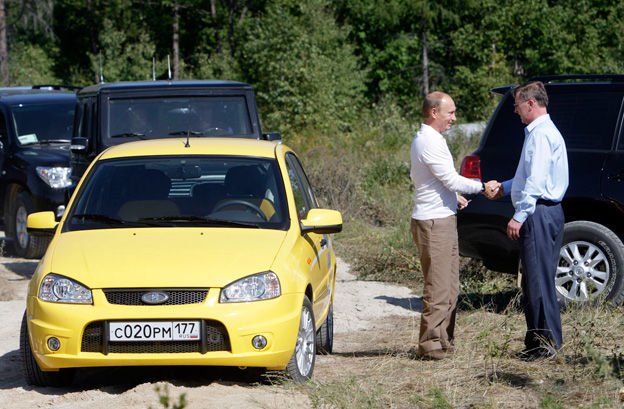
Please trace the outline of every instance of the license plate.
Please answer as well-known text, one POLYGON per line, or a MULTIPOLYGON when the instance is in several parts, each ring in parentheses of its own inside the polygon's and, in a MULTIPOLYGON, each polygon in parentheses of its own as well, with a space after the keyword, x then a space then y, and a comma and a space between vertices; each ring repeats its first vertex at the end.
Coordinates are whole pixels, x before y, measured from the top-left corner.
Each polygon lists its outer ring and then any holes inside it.
POLYGON ((192 341, 200 339, 200 326, 199 321, 154 321, 134 322, 109 322, 109 338, 111 342, 118 341, 192 341))

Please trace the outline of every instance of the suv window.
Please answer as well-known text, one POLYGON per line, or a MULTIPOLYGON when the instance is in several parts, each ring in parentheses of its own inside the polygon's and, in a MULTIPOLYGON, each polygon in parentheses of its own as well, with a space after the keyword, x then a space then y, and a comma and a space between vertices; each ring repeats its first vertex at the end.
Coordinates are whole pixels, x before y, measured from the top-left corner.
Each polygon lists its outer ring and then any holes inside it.
POLYGON ((605 150, 611 149, 617 123, 617 118, 622 102, 622 94, 614 92, 556 92, 551 88, 549 96, 549 112, 554 122, 564 137, 568 149, 605 150))

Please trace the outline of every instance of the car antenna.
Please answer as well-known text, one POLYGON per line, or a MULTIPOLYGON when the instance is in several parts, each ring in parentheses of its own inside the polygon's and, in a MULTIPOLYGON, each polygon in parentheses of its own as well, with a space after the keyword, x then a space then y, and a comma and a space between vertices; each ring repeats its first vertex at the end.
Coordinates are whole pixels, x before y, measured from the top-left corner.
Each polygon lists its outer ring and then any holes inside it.
POLYGON ((189 148, 190 146, 190 130, 187 131, 187 136, 184 146, 185 148, 189 148))
POLYGON ((156 79, 156 75, 155 60, 155 56, 153 56, 152 61, 152 78, 154 82, 156 79))
POLYGON ((168 79, 170 80, 172 79, 171 66, 170 61, 170 57, 168 53, 167 57, 168 71, 168 79))
POLYGON ((103 70, 103 66, 101 52, 99 55, 99 81, 101 84, 104 83, 103 70))

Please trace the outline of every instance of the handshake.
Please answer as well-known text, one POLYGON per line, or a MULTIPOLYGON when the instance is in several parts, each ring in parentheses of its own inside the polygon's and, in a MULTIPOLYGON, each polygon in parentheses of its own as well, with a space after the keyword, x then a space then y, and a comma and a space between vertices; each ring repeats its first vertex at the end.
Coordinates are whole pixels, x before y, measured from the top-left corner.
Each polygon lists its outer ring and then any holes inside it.
POLYGON ((491 200, 497 199, 503 196, 504 193, 503 188, 501 183, 495 180, 491 180, 483 184, 484 188, 483 193, 485 197, 491 200))

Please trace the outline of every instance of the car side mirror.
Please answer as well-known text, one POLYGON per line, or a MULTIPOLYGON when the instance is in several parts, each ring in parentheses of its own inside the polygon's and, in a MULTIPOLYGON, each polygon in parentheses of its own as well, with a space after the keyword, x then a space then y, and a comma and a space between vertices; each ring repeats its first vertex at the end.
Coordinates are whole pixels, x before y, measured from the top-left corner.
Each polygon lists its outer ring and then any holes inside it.
POLYGON ((340 212, 338 211, 327 209, 310 209, 305 219, 300 221, 301 232, 304 234, 311 232, 319 234, 324 234, 337 233, 342 231, 342 217, 340 212))
POLYGON ((263 140, 272 141, 281 141, 282 139, 281 134, 278 132, 268 132, 266 133, 262 133, 262 138, 263 140))
POLYGON ((58 224, 56 220, 55 215, 53 211, 46 211, 42 212, 38 212, 34 213, 28 215, 27 220, 27 225, 28 233, 37 236, 48 236, 53 235, 58 224))
POLYGON ((71 141, 70 149, 75 152, 80 152, 86 150, 88 139, 84 137, 73 137, 71 141))

